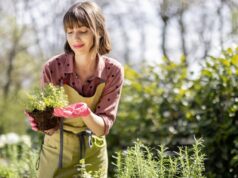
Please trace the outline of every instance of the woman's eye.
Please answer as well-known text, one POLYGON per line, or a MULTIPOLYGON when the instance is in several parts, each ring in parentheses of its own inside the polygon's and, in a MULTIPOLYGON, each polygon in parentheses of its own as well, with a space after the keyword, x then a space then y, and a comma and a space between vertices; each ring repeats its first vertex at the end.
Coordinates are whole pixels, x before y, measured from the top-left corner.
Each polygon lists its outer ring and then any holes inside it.
POLYGON ((67 34, 72 34, 73 32, 72 31, 68 31, 67 34))
POLYGON ((81 33, 87 33, 87 30, 83 31, 79 32, 81 33))

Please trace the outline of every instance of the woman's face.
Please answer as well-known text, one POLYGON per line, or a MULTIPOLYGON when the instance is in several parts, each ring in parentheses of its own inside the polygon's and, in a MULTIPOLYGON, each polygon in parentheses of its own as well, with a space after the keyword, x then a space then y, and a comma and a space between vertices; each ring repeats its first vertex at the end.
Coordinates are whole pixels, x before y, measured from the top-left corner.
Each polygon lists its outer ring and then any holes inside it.
POLYGON ((88 28, 84 26, 79 26, 81 27, 67 28, 66 30, 66 34, 67 40, 71 48, 74 52, 76 54, 88 54, 93 44, 93 35, 92 31, 88 28))

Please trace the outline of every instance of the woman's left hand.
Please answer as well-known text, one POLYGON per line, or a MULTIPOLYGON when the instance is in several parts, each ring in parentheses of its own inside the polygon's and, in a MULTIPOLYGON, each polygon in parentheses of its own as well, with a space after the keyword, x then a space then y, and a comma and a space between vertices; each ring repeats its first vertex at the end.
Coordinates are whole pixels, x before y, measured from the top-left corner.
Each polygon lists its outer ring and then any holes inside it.
POLYGON ((54 110, 53 115, 57 117, 71 118, 86 117, 91 113, 91 111, 88 107, 86 103, 80 102, 78 103, 72 104, 68 106, 61 108, 54 108, 54 110))

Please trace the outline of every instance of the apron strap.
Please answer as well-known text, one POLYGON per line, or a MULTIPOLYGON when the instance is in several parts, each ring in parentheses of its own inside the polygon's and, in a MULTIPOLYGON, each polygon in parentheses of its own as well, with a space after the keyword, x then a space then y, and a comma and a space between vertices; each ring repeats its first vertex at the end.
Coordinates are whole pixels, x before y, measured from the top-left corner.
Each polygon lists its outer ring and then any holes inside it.
POLYGON ((58 168, 62 168, 63 166, 63 120, 61 117, 60 121, 59 125, 60 123, 60 151, 59 155, 58 168))
MULTIPOLYGON (((88 138, 88 144, 90 149, 92 146, 92 131, 88 130, 86 130, 81 132, 75 135, 77 135, 78 136, 80 145, 79 151, 80 155, 79 154, 80 160, 84 158, 86 153, 86 147, 85 136, 89 137, 88 138)), ((63 131, 64 133, 63 126, 63 121, 64 120, 60 119, 60 151, 59 155, 58 168, 62 168, 63 166, 63 131)))
MULTIPOLYGON (((60 135, 60 150, 59 155, 58 168, 62 168, 63 166, 63 118, 61 118, 59 119, 60 135)), ((60 80, 60 84, 59 82, 60 87, 63 87, 63 85, 66 81, 67 82, 69 81, 67 80, 69 76, 68 75, 66 79, 66 77, 60 80)))
MULTIPOLYGON (((93 147, 92 146, 92 131, 87 129, 87 130, 80 132, 76 134, 78 136, 79 140, 80 147, 79 150, 80 155, 80 160, 84 158, 86 153, 86 149, 85 136, 88 136, 88 140, 89 148, 93 147)), ((62 168, 63 166, 63 131, 64 133, 63 126, 63 119, 60 119, 60 150, 59 157, 58 168, 62 168)), ((69 80, 69 74, 62 79, 60 81, 60 86, 62 87, 64 84, 65 83, 67 84, 69 80)))
POLYGON ((44 137, 41 141, 41 144, 40 149, 38 154, 38 158, 37 158, 35 166, 36 170, 38 170, 39 169, 40 157, 41 152, 43 148, 44 141, 44 137))

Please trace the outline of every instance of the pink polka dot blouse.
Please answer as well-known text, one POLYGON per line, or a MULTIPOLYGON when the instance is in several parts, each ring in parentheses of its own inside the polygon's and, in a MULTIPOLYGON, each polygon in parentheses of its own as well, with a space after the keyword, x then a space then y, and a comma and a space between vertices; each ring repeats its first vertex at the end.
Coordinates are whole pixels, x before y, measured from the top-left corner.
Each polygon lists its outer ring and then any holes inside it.
POLYGON ((51 83, 55 85, 67 84, 76 90, 81 95, 87 97, 94 96, 97 86, 101 83, 105 82, 105 87, 102 94, 100 99, 96 107, 95 114, 101 117, 105 124, 105 128, 104 132, 106 136, 115 121, 119 102, 124 78, 124 71, 122 65, 117 61, 111 58, 104 56, 99 56, 96 58, 97 66, 95 73, 83 83, 82 83, 74 70, 74 56, 71 54, 65 54, 65 53, 53 57, 44 64, 41 80, 42 84, 51 83))

